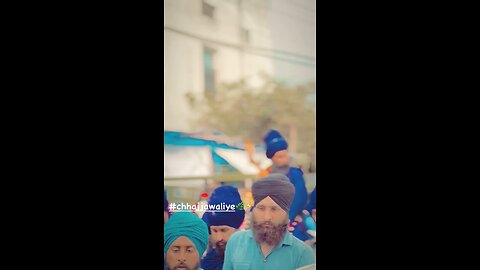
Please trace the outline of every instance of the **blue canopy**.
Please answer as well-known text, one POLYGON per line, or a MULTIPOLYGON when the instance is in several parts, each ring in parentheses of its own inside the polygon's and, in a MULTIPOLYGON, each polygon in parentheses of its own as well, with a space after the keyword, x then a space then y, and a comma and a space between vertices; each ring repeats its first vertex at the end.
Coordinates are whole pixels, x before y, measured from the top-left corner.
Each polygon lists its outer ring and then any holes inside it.
POLYGON ((192 147, 199 146, 209 146, 212 154, 213 161, 215 165, 215 170, 216 172, 221 169, 217 166, 223 167, 227 166, 227 170, 232 171, 236 170, 224 159, 218 155, 215 151, 216 148, 231 149, 244 150, 242 149, 225 144, 222 144, 212 140, 208 140, 197 138, 192 137, 186 133, 170 131, 164 131, 164 145, 179 146, 188 146, 192 147))

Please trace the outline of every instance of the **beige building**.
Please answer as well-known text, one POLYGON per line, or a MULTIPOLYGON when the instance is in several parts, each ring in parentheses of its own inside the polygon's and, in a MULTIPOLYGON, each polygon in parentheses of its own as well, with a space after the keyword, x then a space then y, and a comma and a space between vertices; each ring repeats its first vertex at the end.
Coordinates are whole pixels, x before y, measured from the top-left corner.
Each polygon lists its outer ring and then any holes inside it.
POLYGON ((282 57, 283 61, 278 59, 273 59, 274 65, 274 76, 278 79, 292 85, 297 84, 301 84, 316 80, 315 65, 316 52, 315 48, 316 38, 315 20, 316 6, 314 0, 272 0, 270 3, 270 9, 272 40, 272 46, 275 51, 277 56, 282 57), (288 59, 292 61, 284 61, 288 59))
POLYGON ((188 123, 193 113, 187 102, 186 93, 201 95, 215 94, 220 83, 234 81, 245 77, 251 84, 256 85, 261 81, 260 73, 264 72, 288 83, 297 84, 315 79, 315 28, 314 0, 277 0, 273 1, 265 0, 164 0, 164 130, 191 132, 198 131, 188 123))

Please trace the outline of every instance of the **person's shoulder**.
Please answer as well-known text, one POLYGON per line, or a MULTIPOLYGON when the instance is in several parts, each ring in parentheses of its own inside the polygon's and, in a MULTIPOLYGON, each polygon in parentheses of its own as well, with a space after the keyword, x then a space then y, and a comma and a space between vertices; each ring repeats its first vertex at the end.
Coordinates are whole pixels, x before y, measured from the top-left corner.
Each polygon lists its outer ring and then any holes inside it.
POLYGON ((290 173, 298 175, 303 175, 303 172, 300 168, 296 167, 290 167, 290 173))
POLYGON ((297 181, 303 179, 303 173, 300 168, 294 167, 290 167, 288 175, 292 182, 293 181, 297 181))
POLYGON ((311 247, 303 241, 292 235, 293 241, 293 245, 297 248, 302 251, 313 251, 312 247, 311 247))
POLYGON ((217 254, 215 249, 213 248, 211 248, 202 259, 202 260, 216 257, 217 254))
POLYGON ((297 268, 300 267, 311 264, 315 263, 315 253, 313 250, 313 248, 304 242, 292 235, 293 239, 292 244, 293 249, 292 250, 293 254, 295 254, 298 258, 297 264, 297 268))
POLYGON ((240 241, 249 237, 250 234, 251 236, 251 230, 239 230, 231 235, 228 241, 229 242, 233 240, 234 241, 240 241))

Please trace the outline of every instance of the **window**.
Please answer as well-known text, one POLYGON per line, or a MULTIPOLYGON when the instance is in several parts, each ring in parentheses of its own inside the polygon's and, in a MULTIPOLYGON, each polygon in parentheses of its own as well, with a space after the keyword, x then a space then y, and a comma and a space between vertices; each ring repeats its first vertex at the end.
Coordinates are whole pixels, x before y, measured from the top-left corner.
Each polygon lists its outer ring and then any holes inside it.
POLYGON ((214 59, 214 50, 210 48, 206 47, 204 47, 204 69, 205 89, 205 93, 208 97, 209 96, 213 95, 215 92, 215 82, 214 59))
POLYGON ((213 19, 214 15, 215 6, 209 4, 204 1, 206 0, 202 0, 202 14, 207 16, 213 19))

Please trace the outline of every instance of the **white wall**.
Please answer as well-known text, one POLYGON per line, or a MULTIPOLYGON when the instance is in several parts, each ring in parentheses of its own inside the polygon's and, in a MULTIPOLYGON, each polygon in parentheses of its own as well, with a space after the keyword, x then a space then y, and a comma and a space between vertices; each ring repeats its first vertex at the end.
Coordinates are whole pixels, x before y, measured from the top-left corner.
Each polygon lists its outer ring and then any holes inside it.
MULTIPOLYGON (((202 14, 202 0, 164 0, 164 26, 195 35, 204 38, 231 44, 286 51, 315 58, 315 0, 206 0, 215 7, 215 18, 211 19, 202 14), (250 32, 250 43, 244 45, 240 37, 240 24, 250 32)), ((230 82, 245 77, 256 87, 261 81, 258 75, 262 71, 290 84, 300 84, 315 80, 315 67, 296 64, 247 53, 243 53, 238 49, 202 40, 164 29, 164 120, 164 129, 178 131, 191 132, 198 131, 197 127, 191 126, 189 122, 195 113, 190 109, 185 97, 187 93, 202 95, 204 91, 203 46, 207 46, 216 50, 214 61, 215 76, 217 85, 223 82, 230 82)))
MULTIPOLYGON (((272 40, 274 49, 291 52, 309 57, 316 58, 315 43, 315 0, 275 0, 270 2, 271 6, 271 16, 272 40)), ((277 78, 291 84, 299 84, 311 81, 315 81, 316 76, 314 67, 300 65, 289 63, 282 61, 274 60, 274 73, 277 78)))
MULTIPOLYGON (((237 80, 245 76, 256 86, 260 81, 258 76, 261 71, 271 74, 273 73, 273 61, 268 58, 243 53, 238 49, 190 37, 164 28, 164 120, 164 129, 188 132, 197 131, 196 127, 190 126, 189 121, 194 113, 190 108, 185 97, 186 93, 202 94, 204 89, 203 50, 204 45, 216 50, 214 58, 214 64, 216 83, 229 82, 237 80)), ((265 48, 271 47, 270 22, 268 10, 266 8, 269 1, 263 0, 252 1, 242 0, 243 14, 239 8, 239 1, 233 0, 212 0, 206 1, 215 6, 215 18, 211 19, 202 14, 202 0, 164 0, 164 26, 212 40, 238 45, 242 44, 240 36, 240 23, 250 31, 250 45, 265 48), (265 7, 251 7, 259 3, 265 7)))
POLYGON ((187 131, 188 128, 186 120, 191 113, 185 96, 188 92, 197 93, 203 92, 203 70, 201 65, 194 65, 190 63, 202 63, 202 51, 201 44, 197 41, 178 35, 175 33, 165 32, 165 50, 171 53, 165 53, 164 68, 164 123, 164 129, 179 131, 187 131))

